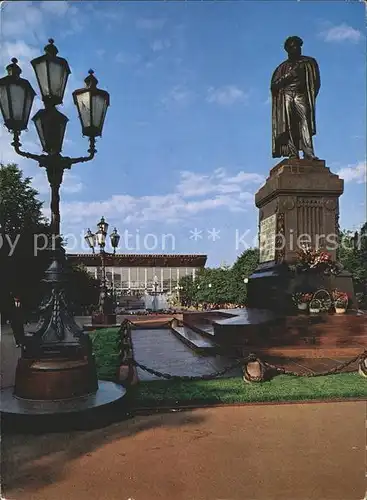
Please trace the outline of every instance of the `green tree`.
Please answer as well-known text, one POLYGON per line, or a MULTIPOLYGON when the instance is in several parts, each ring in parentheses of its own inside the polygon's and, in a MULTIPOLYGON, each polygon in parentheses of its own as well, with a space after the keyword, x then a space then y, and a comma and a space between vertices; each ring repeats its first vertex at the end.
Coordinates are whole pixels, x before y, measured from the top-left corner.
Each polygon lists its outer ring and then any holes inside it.
POLYGON ((40 299, 41 288, 40 281, 48 261, 47 252, 43 251, 35 252, 34 242, 38 235, 46 235, 41 237, 43 242, 49 232, 49 225, 42 213, 43 203, 37 199, 38 193, 31 185, 31 178, 23 176, 23 172, 14 164, 0 165, 0 271, 1 277, 0 300, 0 310, 6 317, 12 295, 20 298, 25 310, 33 309, 40 299))
POLYGON ((250 248, 242 253, 237 259, 232 267, 226 266, 222 266, 218 268, 207 268, 200 270, 196 277, 195 281, 189 276, 181 278, 180 285, 182 288, 180 296, 181 302, 185 305, 189 305, 197 303, 209 303, 221 305, 222 304, 230 303, 243 305, 246 301, 247 289, 244 279, 252 274, 258 265, 259 255, 259 250, 256 248, 250 248))
MULTIPOLYGON (((13 297, 19 297, 26 315, 35 310, 40 302, 45 288, 42 282, 45 270, 49 264, 50 255, 46 249, 36 251, 35 241, 39 241, 39 246, 44 246, 50 233, 49 223, 42 213, 43 203, 38 198, 38 192, 31 186, 31 178, 24 176, 22 170, 15 164, 4 165, 0 163, 0 278, 1 282, 0 293, 0 309, 2 320, 7 319, 13 297)), ((67 263, 66 270, 68 274, 67 289, 68 297, 76 312, 83 307, 98 304, 100 280, 96 280, 81 266, 72 266, 67 263)))
POLYGON ((75 314, 80 314, 84 308, 98 305, 100 290, 100 280, 96 279, 89 273, 84 265, 80 264, 67 264, 68 277, 67 288, 68 298, 74 310, 75 314))
POLYGON ((232 288, 231 292, 232 302, 240 304, 245 304, 247 296, 247 285, 244 283, 244 279, 249 277, 257 268, 259 261, 259 248, 248 248, 238 257, 231 270, 232 276, 231 282, 232 288))
POLYGON ((181 277, 178 286, 182 287, 179 295, 181 304, 187 306, 191 306, 196 300, 196 289, 195 282, 191 276, 185 276, 181 277))
POLYGON ((362 308, 367 308, 367 222, 355 234, 351 231, 345 230, 341 232, 341 244, 338 250, 338 258, 343 267, 352 274, 355 291, 359 298, 360 303, 362 308))
POLYGON ((199 273, 196 282, 195 280, 196 292, 196 301, 199 303, 207 303, 224 304, 230 302, 231 280, 231 272, 229 268, 206 268, 199 273))

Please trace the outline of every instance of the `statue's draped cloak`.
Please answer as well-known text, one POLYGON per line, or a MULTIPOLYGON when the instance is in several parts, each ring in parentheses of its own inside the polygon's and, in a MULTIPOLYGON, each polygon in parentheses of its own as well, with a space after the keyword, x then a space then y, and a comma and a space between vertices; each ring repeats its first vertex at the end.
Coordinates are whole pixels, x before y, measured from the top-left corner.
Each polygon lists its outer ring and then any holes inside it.
MULTIPOLYGON (((272 157, 286 157, 290 155, 288 148, 288 133, 289 125, 287 122, 285 106, 285 98, 283 89, 272 91, 272 157)), ((306 99, 309 109, 309 124, 311 135, 316 135, 315 106, 315 102, 320 86, 320 78, 318 65, 315 59, 305 56, 301 56, 302 67, 304 68, 305 86, 306 99)), ((285 61, 277 67, 273 74, 271 82, 272 84, 287 73, 289 69, 289 62, 285 61)), ((297 149, 301 150, 301 144, 299 144, 297 149)), ((299 132, 298 137, 301 137, 299 132)))

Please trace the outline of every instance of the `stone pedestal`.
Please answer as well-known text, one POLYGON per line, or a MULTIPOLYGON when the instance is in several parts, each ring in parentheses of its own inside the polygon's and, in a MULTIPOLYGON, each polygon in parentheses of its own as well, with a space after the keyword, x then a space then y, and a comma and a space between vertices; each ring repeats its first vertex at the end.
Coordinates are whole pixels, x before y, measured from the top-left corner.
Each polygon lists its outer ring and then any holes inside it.
MULTIPOLYGON (((344 188, 343 180, 331 172, 323 160, 285 159, 272 168, 266 182, 255 195, 255 204, 259 208, 260 266, 250 278, 248 287, 249 305, 255 307, 281 308, 285 303, 289 303, 289 297, 297 285, 294 274, 289 271, 289 265, 295 263, 298 250, 303 242, 317 248, 326 248, 335 261, 338 243, 339 225, 339 198, 344 188)), ((353 293, 351 277, 344 272, 343 277, 337 277, 324 280, 320 285, 330 288, 336 287, 353 293), (343 285, 337 285, 339 281, 343 281, 343 285)))
POLYGON ((343 181, 335 174, 331 173, 322 160, 314 161, 298 159, 300 160, 283 160, 272 169, 264 186, 256 193, 255 200, 256 205, 259 209, 259 223, 273 215, 276 215, 279 239, 274 260, 279 263, 284 261, 288 263, 294 262, 296 258, 297 243, 302 241, 314 247, 326 247, 335 260, 338 233, 339 203, 339 197, 343 192, 343 181), (280 244, 283 237, 285 244, 280 244))

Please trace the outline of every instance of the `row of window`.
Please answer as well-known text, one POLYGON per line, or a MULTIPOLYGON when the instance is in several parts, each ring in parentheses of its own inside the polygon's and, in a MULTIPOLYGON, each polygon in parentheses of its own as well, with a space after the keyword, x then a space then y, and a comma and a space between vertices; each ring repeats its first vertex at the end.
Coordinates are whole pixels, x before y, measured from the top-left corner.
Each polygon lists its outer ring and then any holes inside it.
MULTIPOLYGON (((116 287, 127 288, 138 288, 142 289, 146 288, 150 288, 154 286, 154 278, 157 277, 160 288, 168 289, 176 285, 181 277, 189 275, 195 277, 195 275, 199 270, 195 268, 166 268, 155 268, 149 267, 145 268, 131 267, 106 267, 106 278, 108 282, 116 287)), ((88 272, 97 278, 100 278, 102 271, 100 267, 87 267, 88 272)))

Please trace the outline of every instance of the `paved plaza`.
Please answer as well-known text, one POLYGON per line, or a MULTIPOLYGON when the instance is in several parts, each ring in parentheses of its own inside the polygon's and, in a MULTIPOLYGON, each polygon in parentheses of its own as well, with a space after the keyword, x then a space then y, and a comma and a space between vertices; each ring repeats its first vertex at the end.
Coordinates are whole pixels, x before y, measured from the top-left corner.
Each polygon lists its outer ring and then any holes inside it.
POLYGON ((37 435, 8 435, 3 438, 2 471, 5 497, 14 500, 128 500, 363 500, 365 493, 365 422, 366 406, 364 402, 342 403, 275 405, 212 408, 147 416, 139 416, 97 430, 37 435))

